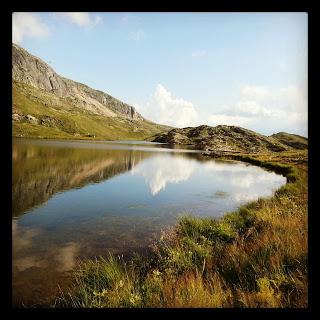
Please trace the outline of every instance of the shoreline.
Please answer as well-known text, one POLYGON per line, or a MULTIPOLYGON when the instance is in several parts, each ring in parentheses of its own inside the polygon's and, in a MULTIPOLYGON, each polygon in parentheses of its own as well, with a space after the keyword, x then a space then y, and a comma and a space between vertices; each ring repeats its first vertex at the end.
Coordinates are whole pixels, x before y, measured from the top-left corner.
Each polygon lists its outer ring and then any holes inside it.
POLYGON ((61 306, 84 307, 151 307, 155 304, 162 307, 190 306, 195 307, 207 306, 216 307, 307 307, 307 273, 306 269, 307 253, 306 247, 307 235, 307 151, 287 151, 282 153, 250 154, 227 154, 219 156, 207 154, 203 155, 218 159, 231 159, 250 163, 284 175, 287 179, 287 183, 276 191, 272 197, 247 203, 235 211, 225 214, 221 219, 197 218, 190 216, 182 217, 171 230, 163 233, 159 240, 152 244, 153 257, 138 257, 129 262, 122 261, 112 256, 106 259, 101 258, 94 261, 83 261, 74 272, 74 287, 70 289, 72 300, 63 294, 59 299, 61 306), (267 259, 262 263, 258 261, 253 262, 264 270, 258 273, 255 268, 248 273, 247 267, 237 265, 241 259, 248 260, 249 265, 253 263, 250 258, 252 252, 244 258, 234 249, 240 246, 246 252, 243 243, 254 248, 261 241, 267 241, 255 253, 262 259, 267 259), (278 242, 279 238, 283 237, 283 233, 287 236, 286 240, 294 253, 296 241, 298 246, 302 244, 298 256, 291 257, 283 245, 283 241, 278 242), (304 233, 300 235, 293 229, 276 232, 276 228, 281 228, 283 224, 290 223, 290 217, 304 233), (287 273, 286 264, 288 259, 293 263, 299 260, 297 270, 287 273), (286 220, 277 212, 286 214, 290 204, 299 205, 286 220), (281 248, 280 253, 274 252, 280 262, 275 262, 273 256, 269 251, 274 251, 274 242, 281 248), (300 281, 300 287, 290 282, 290 278, 295 279, 296 273, 300 274, 295 281, 300 281), (173 296, 169 289, 180 288, 178 297, 173 296), (99 279, 97 283, 87 283, 93 274, 99 279), (189 292, 192 287, 201 293, 195 295, 189 292), (227 271, 229 263, 238 271, 227 271), (246 277, 251 277, 250 272, 256 276, 246 283, 246 277), (231 248, 234 256, 227 256, 231 248), (218 251, 220 260, 215 260, 218 251), (275 266, 282 272, 274 271, 275 266), (296 294, 295 289, 299 291, 300 297, 296 294), (185 252, 191 253, 191 259, 185 252), (115 280, 112 274, 118 274, 115 280), (119 282, 123 288, 119 291, 119 282), (226 263, 225 268, 220 263, 226 263), (267 237, 270 241, 262 240, 267 237), (214 286, 207 285, 213 282, 214 286), (274 277, 268 277, 274 273, 274 277), (290 287, 290 291, 284 288, 290 287), (218 293, 215 287, 219 287, 218 293))

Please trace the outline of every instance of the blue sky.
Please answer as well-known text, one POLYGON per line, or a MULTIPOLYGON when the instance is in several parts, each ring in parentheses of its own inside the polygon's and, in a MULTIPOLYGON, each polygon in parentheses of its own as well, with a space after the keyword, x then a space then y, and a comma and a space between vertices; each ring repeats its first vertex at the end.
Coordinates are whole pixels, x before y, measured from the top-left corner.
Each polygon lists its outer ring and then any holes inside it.
POLYGON ((13 41, 50 64, 59 74, 108 93, 134 106, 147 118, 161 123, 182 127, 202 124, 215 125, 221 124, 238 125, 266 134, 270 134, 281 131, 307 135, 307 13, 86 13, 13 13, 13 41))

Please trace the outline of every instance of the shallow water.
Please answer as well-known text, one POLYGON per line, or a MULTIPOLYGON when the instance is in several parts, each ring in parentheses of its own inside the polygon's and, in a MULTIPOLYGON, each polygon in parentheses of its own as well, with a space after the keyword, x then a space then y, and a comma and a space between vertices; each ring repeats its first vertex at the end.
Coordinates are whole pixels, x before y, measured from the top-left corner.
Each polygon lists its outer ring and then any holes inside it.
POLYGON ((15 139, 13 143, 13 230, 13 301, 15 305, 46 304, 57 293, 58 283, 62 287, 68 283, 68 274, 79 258, 105 255, 109 252, 123 254, 144 250, 161 229, 175 223, 177 216, 183 213, 191 213, 198 216, 220 217, 224 213, 235 209, 247 201, 269 196, 277 189, 286 182, 285 177, 242 162, 204 159, 199 152, 187 149, 171 148, 166 145, 127 141, 121 142, 53 141, 15 139))

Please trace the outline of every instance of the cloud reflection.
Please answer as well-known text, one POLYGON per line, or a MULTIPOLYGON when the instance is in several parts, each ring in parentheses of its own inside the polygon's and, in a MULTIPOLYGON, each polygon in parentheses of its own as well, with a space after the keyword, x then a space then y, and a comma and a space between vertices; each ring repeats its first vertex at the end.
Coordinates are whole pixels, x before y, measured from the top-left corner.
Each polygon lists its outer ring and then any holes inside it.
POLYGON ((49 267, 49 261, 55 261, 54 266, 50 265, 50 267, 54 267, 56 270, 61 272, 71 270, 75 265, 77 256, 80 250, 80 245, 75 242, 69 242, 59 247, 54 247, 50 246, 43 250, 42 250, 42 244, 37 241, 38 240, 34 238, 41 233, 41 230, 34 228, 24 228, 18 225, 18 222, 14 220, 12 223, 13 251, 13 267, 19 271, 23 271, 34 267, 45 268, 49 267))
POLYGON ((12 226, 13 246, 13 252, 19 251, 29 246, 30 246, 31 243, 34 237, 38 235, 40 232, 40 230, 35 228, 25 229, 21 229, 23 228, 19 227, 18 223, 15 219, 12 222, 12 226))
MULTIPOLYGON (((230 163, 208 162, 204 164, 205 170, 209 172, 214 174, 215 179, 221 181, 228 181, 229 185, 235 188, 247 189, 252 188, 261 183, 267 184, 271 186, 283 183, 286 181, 285 177, 265 170, 259 167, 248 165, 241 163, 236 163, 236 165, 230 165, 230 163)), ((253 196, 257 194, 252 193, 253 196)))
POLYGON ((77 243, 73 242, 69 242, 64 246, 58 249, 56 253, 55 259, 58 263, 58 270, 61 271, 68 271, 72 269, 75 266, 77 254, 79 253, 80 249, 80 245, 77 243))
POLYGON ((149 160, 149 159, 140 164, 132 170, 132 175, 140 175, 144 177, 146 183, 149 187, 150 191, 153 196, 159 193, 160 191, 165 189, 168 183, 177 183, 188 180, 191 176, 195 169, 196 164, 194 160, 186 159, 188 158, 169 156, 163 156, 155 158, 149 160))

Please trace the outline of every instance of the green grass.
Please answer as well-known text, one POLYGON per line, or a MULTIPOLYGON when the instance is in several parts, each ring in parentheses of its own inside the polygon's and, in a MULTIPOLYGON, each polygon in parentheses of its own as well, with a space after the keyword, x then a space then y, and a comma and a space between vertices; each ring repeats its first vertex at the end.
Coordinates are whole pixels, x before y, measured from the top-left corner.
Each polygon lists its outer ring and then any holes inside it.
POLYGON ((272 137, 273 137, 280 141, 282 143, 286 145, 291 146, 298 149, 303 149, 307 148, 308 143, 308 139, 304 137, 294 134, 289 134, 284 132, 280 132, 271 136, 272 137))
POLYGON ((133 121, 116 117, 110 117, 93 114, 83 109, 75 107, 68 99, 58 98, 52 94, 32 87, 24 84, 13 83, 13 108, 15 112, 36 117, 40 121, 37 123, 32 123, 26 120, 18 121, 13 121, 13 137, 20 137, 43 138, 66 139, 85 139, 108 140, 119 140, 123 139, 130 140, 144 140, 158 133, 169 129, 169 127, 160 125, 146 121, 133 121), (40 124, 40 122, 48 117, 52 118, 52 123, 40 124))
POLYGON ((249 203, 238 210, 227 214, 219 220, 189 216, 182 216, 175 227, 164 232, 159 239, 152 244, 152 253, 147 256, 138 256, 127 262, 110 255, 107 259, 99 258, 95 261, 85 259, 74 272, 74 285, 58 299, 58 306, 79 307, 270 307, 307 307, 307 177, 306 152, 257 155, 253 157, 241 155, 243 161, 251 162, 282 173, 290 177, 287 184, 279 189, 273 197, 249 203))

